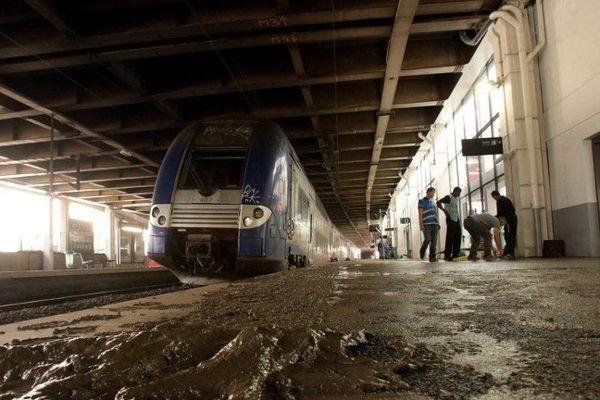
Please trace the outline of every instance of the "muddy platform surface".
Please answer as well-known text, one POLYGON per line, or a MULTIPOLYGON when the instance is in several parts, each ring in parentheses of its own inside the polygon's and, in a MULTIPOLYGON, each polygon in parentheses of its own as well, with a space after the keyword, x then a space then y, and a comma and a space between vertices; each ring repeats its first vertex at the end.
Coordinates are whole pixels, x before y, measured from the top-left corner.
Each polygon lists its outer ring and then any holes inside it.
POLYGON ((0 399, 383 399, 600 399, 600 261, 587 259, 476 263, 430 263, 401 261, 355 261, 323 267, 293 270, 249 280, 181 291, 0 326, 0 399))

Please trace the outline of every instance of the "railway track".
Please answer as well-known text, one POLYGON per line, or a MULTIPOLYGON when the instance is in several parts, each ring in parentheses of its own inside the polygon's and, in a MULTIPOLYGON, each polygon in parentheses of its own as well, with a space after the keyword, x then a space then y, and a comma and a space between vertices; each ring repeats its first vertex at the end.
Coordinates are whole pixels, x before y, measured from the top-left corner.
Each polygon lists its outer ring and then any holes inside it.
POLYGON ((97 297, 120 294, 128 294, 152 290, 174 287, 179 287, 183 285, 180 283, 167 283, 163 284, 156 284, 152 285, 136 286, 128 288, 123 288, 112 290, 107 290, 61 296, 50 297, 46 298, 20 302, 1 304, 0 307, 0 312, 18 310, 41 306, 65 303, 72 301, 87 299, 97 297))

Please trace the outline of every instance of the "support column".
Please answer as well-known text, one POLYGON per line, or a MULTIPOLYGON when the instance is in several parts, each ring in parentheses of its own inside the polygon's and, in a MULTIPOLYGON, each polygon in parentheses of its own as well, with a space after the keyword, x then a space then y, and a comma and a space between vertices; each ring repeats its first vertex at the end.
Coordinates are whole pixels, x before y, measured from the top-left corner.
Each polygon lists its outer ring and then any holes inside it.
POLYGON ((68 229, 69 225, 69 207, 70 201, 65 197, 59 198, 60 204, 60 233, 59 248, 56 250, 66 254, 68 251, 68 243, 69 233, 68 229))
POLYGON ((54 214, 53 210, 54 200, 54 196, 49 196, 48 201, 48 220, 46 240, 43 253, 43 270, 54 270, 54 214))
POLYGON ((527 16, 524 14, 524 34, 527 45, 519 47, 519 39, 516 29, 504 19, 498 19, 489 37, 494 41, 494 57, 504 99, 504 106, 501 113, 502 121, 501 133, 504 141, 504 149, 507 195, 514 203, 519 220, 517 250, 518 255, 528 257, 541 256, 540 251, 543 240, 548 239, 548 223, 546 215, 546 201, 541 146, 541 134, 539 122, 539 107, 535 94, 534 63, 527 63, 525 70, 522 70, 522 53, 531 51, 527 16))
POLYGON ((113 242, 115 246, 114 248, 116 257, 115 258, 117 265, 122 264, 120 246, 121 248, 121 219, 119 215, 113 212, 113 217, 111 220, 113 224, 112 229, 111 229, 114 235, 114 240, 113 242))
POLYGON ((107 254, 107 258, 111 260, 117 260, 118 248, 116 238, 116 216, 115 211, 109 208, 105 208, 105 216, 108 229, 107 228, 108 233, 106 247, 107 254))

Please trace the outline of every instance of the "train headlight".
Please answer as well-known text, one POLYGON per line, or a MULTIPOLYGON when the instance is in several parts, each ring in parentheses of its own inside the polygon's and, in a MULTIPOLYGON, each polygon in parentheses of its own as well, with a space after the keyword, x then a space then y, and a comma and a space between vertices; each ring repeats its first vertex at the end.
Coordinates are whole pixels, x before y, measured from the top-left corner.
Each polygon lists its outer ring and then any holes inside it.
POLYGON ((263 217, 264 216, 264 212, 260 207, 259 209, 258 207, 253 210, 253 216, 255 219, 259 219, 263 217))
POLYGON ((158 207, 154 207, 152 210, 152 215, 155 219, 156 218, 159 216, 160 212, 160 208, 158 207))
POLYGON ((158 220, 159 225, 164 225, 166 222, 166 217, 163 215, 159 217, 158 220))
POLYGON ((253 222, 252 218, 248 217, 245 217, 243 220, 243 222, 244 226, 248 227, 252 225, 253 223, 253 222))

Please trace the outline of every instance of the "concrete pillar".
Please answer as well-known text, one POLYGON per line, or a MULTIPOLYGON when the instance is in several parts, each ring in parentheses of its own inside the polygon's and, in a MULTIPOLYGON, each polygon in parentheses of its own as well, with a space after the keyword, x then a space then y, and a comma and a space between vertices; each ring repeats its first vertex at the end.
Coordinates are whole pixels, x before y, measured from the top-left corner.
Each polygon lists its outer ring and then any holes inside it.
POLYGON ((111 230, 114 235, 114 240, 113 242, 115 246, 114 248, 116 257, 115 258, 117 264, 122 264, 120 246, 121 248, 121 219, 118 214, 113 212, 114 217, 111 220, 113 225, 111 230))
POLYGON ((54 270, 54 218, 53 206, 55 200, 53 196, 48 197, 48 223, 46 233, 46 241, 43 252, 43 270, 54 270))
POLYGON ((494 40, 494 53, 498 77, 501 83, 501 90, 504 96, 504 106, 501 112, 504 148, 507 195, 514 203, 519 220, 517 250, 518 255, 528 257, 535 256, 543 240, 548 239, 548 222, 546 212, 546 200, 544 178, 541 148, 541 135, 539 121, 539 107, 536 95, 532 95, 529 99, 525 100, 521 74, 529 74, 531 85, 529 93, 535 94, 534 63, 528 63, 526 71, 521 71, 518 54, 518 42, 516 32, 508 23, 502 20, 497 20, 495 28, 500 40, 496 41, 493 34, 488 35, 488 40, 494 40), (528 149, 525 108, 524 101, 529 101, 532 107, 533 123, 533 140, 535 171, 530 170, 530 153, 528 149), (532 182, 537 183, 533 185, 539 191, 540 209, 535 211, 533 204, 532 182), (540 218, 540 237, 535 233, 534 214, 540 218))
POLYGON ((70 203, 67 197, 62 197, 57 199, 60 203, 60 235, 59 248, 56 250, 67 254, 68 249, 69 227, 69 205, 70 203))
POLYGON ((116 260, 118 252, 118 245, 116 239, 116 216, 115 211, 109 208, 105 208, 105 215, 108 235, 107 236, 106 250, 107 252, 107 258, 111 260, 116 260))

